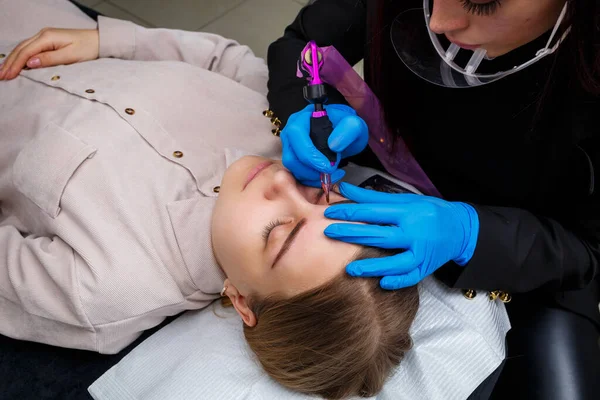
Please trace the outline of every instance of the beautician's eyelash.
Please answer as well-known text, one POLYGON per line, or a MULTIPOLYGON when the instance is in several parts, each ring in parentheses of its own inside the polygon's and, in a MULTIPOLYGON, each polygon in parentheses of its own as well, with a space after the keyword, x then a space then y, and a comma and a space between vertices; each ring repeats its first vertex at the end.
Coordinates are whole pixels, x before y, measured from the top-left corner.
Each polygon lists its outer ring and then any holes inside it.
POLYGON ((481 16, 488 16, 494 14, 501 5, 501 0, 493 0, 486 3, 475 3, 470 0, 460 0, 462 3, 464 8, 467 12, 481 16))
POLYGON ((266 243, 272 230, 277 227, 285 224, 285 221, 279 220, 279 219, 269 223, 263 230, 263 231, 262 235, 265 242, 266 243))

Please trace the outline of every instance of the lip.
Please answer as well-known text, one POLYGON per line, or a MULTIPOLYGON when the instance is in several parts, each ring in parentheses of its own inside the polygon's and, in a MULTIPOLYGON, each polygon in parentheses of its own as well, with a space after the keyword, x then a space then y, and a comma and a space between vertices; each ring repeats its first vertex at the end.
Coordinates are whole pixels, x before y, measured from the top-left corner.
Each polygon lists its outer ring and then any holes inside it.
POLYGON ((270 166, 274 164, 274 162, 269 160, 259 163, 256 167, 252 168, 247 177, 244 185, 242 190, 244 190, 252 180, 256 178, 261 172, 270 166))
POLYGON ((448 39, 451 43, 455 44, 463 49, 468 50, 475 50, 481 47, 481 45, 470 45, 462 43, 452 39, 448 38, 448 39))

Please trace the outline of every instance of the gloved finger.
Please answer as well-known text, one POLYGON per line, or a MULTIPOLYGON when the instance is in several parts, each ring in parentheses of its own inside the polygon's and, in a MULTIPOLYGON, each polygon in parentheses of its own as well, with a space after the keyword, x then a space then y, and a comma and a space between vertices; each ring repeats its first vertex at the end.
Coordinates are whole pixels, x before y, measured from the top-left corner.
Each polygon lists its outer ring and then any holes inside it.
POLYGON ((369 138, 369 130, 365 122, 361 118, 361 122, 364 126, 363 125, 361 136, 350 145, 341 153, 341 158, 345 158, 353 156, 360 153, 367 147, 369 138))
MULTIPOLYGON (((282 137, 282 163, 294 176, 299 182, 306 186, 315 187, 321 187, 320 176, 320 172, 314 170, 302 164, 297 158, 286 137, 282 137)), ((337 183, 345 176, 346 172, 340 169, 336 169, 331 175, 332 183, 337 183)))
MULTIPOLYGON (((338 169, 331 176, 332 183, 336 183, 344 177, 346 173, 344 170, 338 169)), ((321 187, 321 183, 319 178, 319 180, 300 180, 300 183, 304 185, 304 186, 317 187, 321 187)))
POLYGON ((365 134, 368 130, 364 121, 360 117, 351 115, 344 118, 336 125, 328 140, 328 144, 331 150, 337 153, 345 152, 350 147, 355 149, 361 146, 363 148, 358 149, 355 154, 363 150, 367 143, 368 139, 368 134, 365 134))
POLYGON ((373 225, 338 223, 332 223, 324 230, 324 234, 329 238, 342 241, 347 243, 351 243, 374 247, 378 247, 388 249, 404 249, 410 247, 410 239, 405 236, 401 229, 396 227, 373 225))
POLYGON ((331 173, 336 169, 339 162, 339 157, 334 166, 331 166, 331 162, 315 147, 310 138, 310 113, 304 113, 296 113, 290 122, 290 119, 280 135, 286 137, 291 147, 301 163, 311 168, 320 172, 326 172, 331 173))
POLYGON ((320 180, 320 173, 302 164, 296 157, 286 156, 282 158, 282 162, 285 168, 287 168, 294 176, 298 181, 316 181, 320 180))
POLYGON ((416 263, 413 253, 407 250, 406 252, 387 257, 379 258, 366 259, 354 261, 347 265, 346 272, 350 275, 356 277, 373 277, 395 275, 410 273, 415 267, 416 263))
POLYGON ((343 179, 347 172, 342 169, 336 169, 331 175, 331 182, 333 183, 337 183, 343 179))
MULTIPOLYGON (((358 204, 345 204, 333 205, 327 208, 324 214, 326 218, 355 222, 362 222, 372 224, 378 224, 397 225, 401 216, 411 212, 412 207, 409 205, 398 204, 366 203, 358 204)), ((342 191, 342 195, 347 198, 342 191)))
POLYGON ((281 135, 282 147, 282 163, 286 169, 290 171, 298 181, 320 181, 320 172, 302 164, 295 153, 289 142, 288 137, 281 135))
POLYGON ((382 289, 389 290, 395 290, 413 286, 417 285, 422 279, 421 273, 418 269, 414 269, 409 273, 397 276, 386 276, 380 280, 380 285, 382 289))
MULTIPOLYGON (((337 104, 326 104, 324 107, 333 125, 335 126, 343 119, 349 116, 356 116, 357 114, 355 110, 351 107, 347 105, 343 104, 337 104)), ((311 104, 311 113, 314 108, 311 104)))
POLYGON ((339 186, 340 193, 345 197, 358 203, 395 203, 393 204, 409 203, 418 200, 422 200, 423 196, 412 194, 397 194, 380 192, 368 189, 364 189, 342 181, 339 186))

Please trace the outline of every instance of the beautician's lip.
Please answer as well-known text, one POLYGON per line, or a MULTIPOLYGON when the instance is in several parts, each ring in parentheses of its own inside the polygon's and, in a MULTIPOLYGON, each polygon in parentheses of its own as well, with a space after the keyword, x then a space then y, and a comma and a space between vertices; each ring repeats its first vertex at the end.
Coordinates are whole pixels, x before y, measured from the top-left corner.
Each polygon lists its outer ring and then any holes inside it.
POLYGON ((248 175, 246 179, 246 181, 242 190, 244 190, 251 181, 255 178, 265 169, 271 165, 275 163, 274 162, 270 160, 269 160, 262 162, 253 168, 252 169, 248 175))
POLYGON ((457 45, 463 49, 468 50, 475 50, 482 46, 480 45, 470 45, 459 42, 452 39, 448 38, 449 41, 457 45))

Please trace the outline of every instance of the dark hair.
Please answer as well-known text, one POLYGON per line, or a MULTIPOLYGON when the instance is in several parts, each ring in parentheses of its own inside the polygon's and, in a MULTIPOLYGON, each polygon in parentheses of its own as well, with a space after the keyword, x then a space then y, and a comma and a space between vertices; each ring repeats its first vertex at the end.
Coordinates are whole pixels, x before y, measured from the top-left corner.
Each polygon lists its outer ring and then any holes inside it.
MULTIPOLYGON (((412 346, 409 330, 415 318, 419 303, 417 286, 394 291, 387 291, 380 288, 378 278, 352 278, 344 272, 327 283, 291 298, 273 296, 266 298, 250 298, 249 303, 257 318, 257 324, 253 327, 244 326, 245 338, 265 371, 275 380, 289 389, 312 395, 319 395, 328 399, 339 399, 351 396, 371 397, 381 390, 385 381, 412 346)), ((385 250, 364 247, 354 259, 381 257, 391 254, 385 250)))
MULTIPOLYGON (((600 94, 600 6, 597 0, 567 0, 569 4, 568 11, 563 26, 571 26, 571 31, 552 58, 552 62, 541 76, 547 76, 533 105, 537 110, 531 123, 533 128, 542 118, 544 110, 547 114, 557 111, 550 108, 545 111, 545 106, 551 99, 582 94, 586 96, 596 96, 600 94), (556 88, 557 81, 562 85, 560 89, 556 88)), ((398 93, 409 93, 416 87, 415 80, 421 79, 409 76, 398 77, 398 68, 404 68, 395 51, 390 39, 390 27, 395 17, 401 12, 422 5, 421 0, 396 1, 392 0, 371 0, 367 2, 368 18, 367 27, 368 31, 367 54, 365 58, 365 78, 374 92, 379 98, 383 106, 386 121, 392 132, 401 133, 410 146, 411 126, 407 126, 406 115, 410 115, 412 106, 408 98, 399 98, 398 93), (398 112, 399 109, 407 112, 398 112)), ((450 89, 459 92, 463 89, 450 89)))
POLYGON ((569 5, 567 17, 567 25, 571 25, 571 32, 565 43, 565 47, 569 49, 570 53, 569 57, 576 72, 580 86, 585 91, 593 95, 600 95, 600 5, 597 0, 568 0, 569 5))

